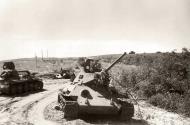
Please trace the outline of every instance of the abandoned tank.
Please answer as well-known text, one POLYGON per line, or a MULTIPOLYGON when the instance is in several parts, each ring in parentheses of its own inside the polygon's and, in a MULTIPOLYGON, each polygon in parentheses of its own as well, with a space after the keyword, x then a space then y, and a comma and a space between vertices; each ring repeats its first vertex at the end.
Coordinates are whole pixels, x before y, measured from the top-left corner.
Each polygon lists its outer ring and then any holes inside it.
POLYGON ((23 93, 36 91, 44 89, 43 88, 43 84, 42 80, 36 77, 35 76, 35 75, 30 73, 29 71, 25 70, 21 71, 17 71, 13 62, 4 62, 3 67, 3 71, 0 76, 0 93, 5 94, 12 95, 19 94, 23 93))
POLYGON ((110 77, 108 73, 109 70, 118 62, 119 62, 126 53, 123 54, 123 55, 110 65, 107 69, 103 70, 100 70, 100 64, 90 59, 85 60, 82 64, 81 72, 79 73, 73 82, 69 83, 68 83, 67 87, 64 88, 59 90, 58 97, 58 103, 61 110, 64 111, 64 117, 67 118, 76 118, 81 116, 96 115, 116 116, 120 118, 122 120, 128 120, 132 118, 134 114, 134 105, 128 101, 126 100, 127 95, 119 94, 113 86, 110 86, 110 77))
POLYGON ((61 68, 60 72, 55 75, 54 79, 70 79, 71 82, 73 82, 73 80, 74 80, 76 76, 75 77, 74 71, 71 71, 71 69, 63 69, 61 68))

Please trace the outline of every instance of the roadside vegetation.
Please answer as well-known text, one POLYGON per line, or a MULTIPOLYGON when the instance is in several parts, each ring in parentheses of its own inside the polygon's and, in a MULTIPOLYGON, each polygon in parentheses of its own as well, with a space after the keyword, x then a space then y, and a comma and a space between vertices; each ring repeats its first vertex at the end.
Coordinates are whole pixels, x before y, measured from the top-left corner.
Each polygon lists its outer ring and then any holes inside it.
MULTIPOLYGON (((190 53, 187 48, 183 48, 181 53, 172 52, 164 53, 159 52, 152 54, 137 54, 133 53, 130 55, 125 56, 122 62, 111 70, 111 73, 113 81, 112 82, 120 91, 124 89, 135 95, 139 98, 144 98, 150 103, 154 105, 165 109, 174 112, 183 114, 190 117, 190 53)), ((102 58, 105 62, 110 63, 119 56, 117 55, 111 55, 107 56, 102 56, 98 58, 102 58)))

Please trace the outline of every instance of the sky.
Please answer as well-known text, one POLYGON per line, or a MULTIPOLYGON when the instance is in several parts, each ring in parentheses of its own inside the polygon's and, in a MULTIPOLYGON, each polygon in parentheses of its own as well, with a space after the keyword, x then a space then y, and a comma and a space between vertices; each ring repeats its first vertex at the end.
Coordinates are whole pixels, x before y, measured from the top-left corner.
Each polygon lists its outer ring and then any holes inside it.
POLYGON ((141 53, 146 52, 167 51, 171 51, 175 49, 180 50, 184 47, 190 48, 190 0, 0 0, 0 60, 4 60, 8 59, 34 57, 34 55, 41 56, 42 50, 44 55, 47 55, 53 57, 66 57, 89 56, 104 54, 123 53, 124 51, 128 52, 133 50, 133 51, 141 53))

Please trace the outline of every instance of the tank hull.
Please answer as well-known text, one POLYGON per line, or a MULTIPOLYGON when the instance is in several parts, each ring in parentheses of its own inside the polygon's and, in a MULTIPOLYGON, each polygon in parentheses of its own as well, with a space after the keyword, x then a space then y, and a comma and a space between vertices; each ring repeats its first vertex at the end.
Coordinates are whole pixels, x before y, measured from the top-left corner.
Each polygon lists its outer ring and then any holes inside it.
POLYGON ((38 91, 43 89, 43 82, 38 80, 12 80, 8 81, 2 80, 0 82, 0 93, 10 95, 20 94, 28 92, 38 91))
POLYGON ((68 94, 61 91, 59 92, 58 97, 58 103, 59 103, 61 108, 64 112, 64 117, 67 118, 76 118, 78 117, 91 115, 98 116, 107 116, 124 117, 124 120, 132 118, 134 114, 134 108, 133 104, 129 103, 126 101, 113 101, 110 99, 106 98, 92 89, 86 86, 82 86, 80 85, 73 88, 72 87, 72 92, 68 94), (91 96, 86 97, 82 94, 84 91, 88 91, 91 96))

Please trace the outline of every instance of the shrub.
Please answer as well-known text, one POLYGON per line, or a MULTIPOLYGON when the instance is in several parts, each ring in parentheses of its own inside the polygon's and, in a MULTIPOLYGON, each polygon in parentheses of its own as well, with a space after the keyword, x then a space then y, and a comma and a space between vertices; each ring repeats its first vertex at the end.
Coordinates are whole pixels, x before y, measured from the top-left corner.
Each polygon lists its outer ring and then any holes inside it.
POLYGON ((186 95, 184 99, 184 108, 183 106, 184 110, 184 113, 188 116, 190 116, 190 93, 186 94, 186 95))
POLYGON ((132 54, 127 56, 122 62, 127 65, 136 65, 136 70, 131 72, 123 67, 118 67, 118 73, 113 75, 117 79, 113 79, 123 87, 121 88, 133 88, 136 94, 142 95, 148 98, 148 101, 154 105, 176 112, 184 113, 190 117, 190 94, 187 94, 190 89, 190 53, 187 48, 183 48, 181 53, 174 52, 170 53, 169 52, 165 53, 149 54, 132 54))
POLYGON ((79 58, 77 62, 80 66, 84 66, 85 62, 85 58, 81 58, 83 57, 79 58))
POLYGON ((155 106, 158 106, 165 109, 176 112, 181 112, 179 111, 183 110, 183 98, 178 94, 174 93, 170 94, 172 93, 163 94, 159 93, 158 94, 151 96, 148 101, 155 106))
POLYGON ((146 96, 145 91, 147 90, 147 86, 150 84, 149 81, 144 80, 144 81, 139 82, 135 87, 135 91, 137 91, 138 96, 140 94, 141 97, 143 97, 147 98, 147 94, 146 96))
POLYGON ((154 106, 158 106, 164 108, 162 107, 166 107, 165 106, 168 102, 164 95, 159 93, 155 95, 154 95, 149 98, 148 102, 154 105, 154 106))
POLYGON ((135 54, 135 52, 134 51, 130 51, 129 54, 135 54))
POLYGON ((177 93, 167 93, 166 97, 168 101, 167 102, 165 108, 169 110, 177 112, 180 107, 181 102, 182 104, 182 100, 183 100, 181 95, 177 93))
POLYGON ((155 85, 151 84, 147 84, 149 85, 145 86, 143 92, 144 90, 144 95, 149 98, 150 97, 156 94, 156 90, 155 85))

